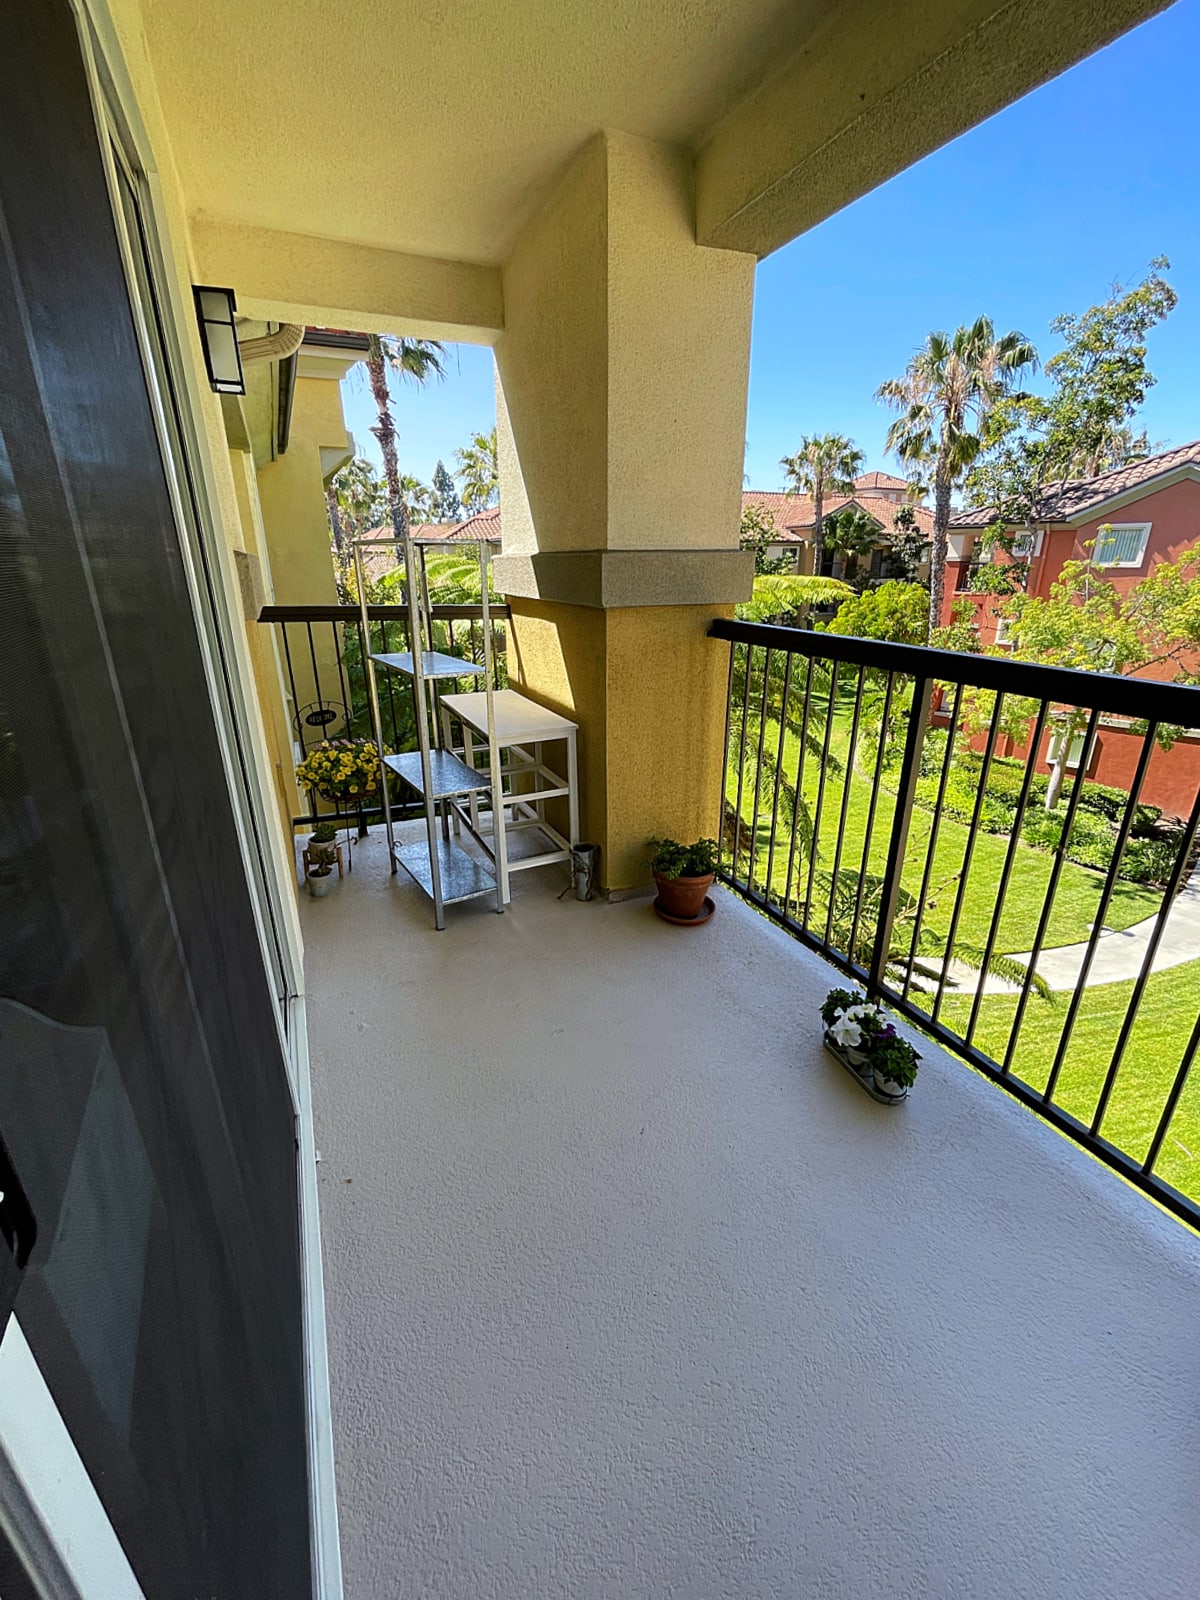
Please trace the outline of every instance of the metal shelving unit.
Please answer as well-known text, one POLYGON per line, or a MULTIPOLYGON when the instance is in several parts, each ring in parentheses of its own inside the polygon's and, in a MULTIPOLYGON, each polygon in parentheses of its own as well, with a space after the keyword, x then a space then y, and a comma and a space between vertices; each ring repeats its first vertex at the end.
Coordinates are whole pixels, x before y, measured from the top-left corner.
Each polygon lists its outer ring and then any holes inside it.
MULTIPOLYGON (((436 928, 445 928, 445 906, 494 893, 498 914, 504 910, 502 882, 489 861, 474 858, 450 838, 450 811, 460 796, 488 794, 492 815, 500 816, 503 803, 501 765, 496 744, 492 634, 488 599, 489 549, 485 542, 476 542, 481 582, 483 664, 434 650, 425 562, 416 560, 411 533, 402 536, 370 537, 353 540, 353 553, 362 624, 372 725, 382 766, 397 775, 420 798, 425 814, 426 840, 403 844, 397 842, 387 781, 383 785, 383 805, 392 873, 402 867, 434 902, 436 928), (411 650, 399 653, 371 652, 362 551, 381 547, 401 549, 411 650), (477 770, 440 743, 439 684, 481 677, 486 698, 488 765, 477 770), (389 754, 383 738, 377 676, 380 671, 394 673, 412 682, 418 749, 389 754)), ((488 844, 468 820, 466 829, 487 852, 488 844)))

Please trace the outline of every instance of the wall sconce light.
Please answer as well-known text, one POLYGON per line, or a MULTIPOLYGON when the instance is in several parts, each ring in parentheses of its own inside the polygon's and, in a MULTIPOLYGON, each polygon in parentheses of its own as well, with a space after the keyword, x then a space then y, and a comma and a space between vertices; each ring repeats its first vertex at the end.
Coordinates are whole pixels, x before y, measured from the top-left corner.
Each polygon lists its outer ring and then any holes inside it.
POLYGON ((208 378, 213 391, 224 394, 245 394, 245 385, 234 319, 236 304, 234 292, 230 289, 208 286, 192 286, 208 378))

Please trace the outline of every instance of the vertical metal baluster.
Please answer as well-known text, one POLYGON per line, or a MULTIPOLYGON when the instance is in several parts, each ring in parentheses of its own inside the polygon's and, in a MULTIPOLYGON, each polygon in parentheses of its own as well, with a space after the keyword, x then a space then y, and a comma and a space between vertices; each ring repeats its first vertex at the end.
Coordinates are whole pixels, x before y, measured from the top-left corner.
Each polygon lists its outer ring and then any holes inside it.
POLYGON ((879 792, 881 787, 884 757, 886 752, 888 728, 896 674, 889 672, 881 721, 873 779, 859 872, 859 886, 850 933, 850 947, 846 954, 852 961, 857 959, 857 942, 862 907, 863 885, 869 873, 869 861, 879 792))
POLYGON ((307 753, 307 746, 304 733, 304 724, 300 712, 300 706, 295 679, 287 630, 288 624, 284 621, 280 625, 291 698, 293 709, 293 727, 301 746, 302 759, 307 753))
POLYGON ((786 917, 790 915, 789 910, 798 839, 800 831, 799 821, 803 808, 803 794, 802 790, 809 730, 809 716, 813 666, 812 657, 806 659, 805 687, 798 744, 798 750, 794 788, 797 799, 797 803, 789 852, 783 899, 783 910, 786 917))
MULTIPOLYGON (((1048 1101, 1052 1098, 1065 1059, 1074 1025, 1103 927, 1103 923, 1117 879, 1118 871, 1135 818, 1139 797, 1155 742, 1157 723, 1149 722, 1131 789, 1097 907, 1094 923, 1061 1032, 1044 1096, 1048 1101)), ((1086 750, 1080 767, 1086 767, 1086 750)))
MULTIPOLYGON (((837 831, 829 900, 827 910, 824 939, 825 945, 830 945, 834 911, 839 892, 839 879, 845 828, 854 774, 854 763, 863 696, 866 678, 866 668, 860 665, 848 748, 843 780, 843 790, 837 831)), ((858 888, 861 899, 861 877, 858 888)))
POLYGON ((1134 985, 1106 1076, 1090 1130, 1094 1135, 1101 1126, 1118 1070, 1121 1064, 1167 920, 1186 874, 1196 831, 1200 824, 1200 792, 1197 793, 1173 868, 1164 891, 1164 898, 1150 935, 1139 973, 1134 985))
POLYGON ((942 819, 944 797, 954 753, 954 748, 964 684, 956 683, 950 721, 946 731, 947 737, 936 801, 931 817, 926 853, 901 992, 905 1000, 909 996, 924 910, 928 895, 942 819))
POLYGON ((1058 847, 1055 853, 1025 979, 1022 985, 1002 1065, 1002 1072, 1010 1072, 1020 1030, 1053 906, 1053 899, 1066 857, 1066 847, 1082 795, 1087 756, 1092 747, 1100 712, 1094 709, 1089 718, 1084 743, 1084 756, 1077 771, 1058 847))
POLYGON ((1026 760, 1022 784, 1003 866, 997 889, 996 902, 984 950, 981 980, 974 995, 964 1042, 970 1044, 973 1039, 980 1005, 983 997, 983 977, 986 973, 995 950, 1009 880, 1021 839, 1021 831, 1038 759, 1038 753, 1050 703, 1043 701, 1039 707, 1026 760))
MULTIPOLYGON (((361 619, 355 620, 359 639, 360 657, 360 670, 363 680, 363 692, 367 703, 366 710, 370 711, 368 681, 367 677, 369 669, 368 664, 369 645, 368 638, 364 637, 363 625, 361 619)), ((352 693, 354 688, 352 679, 351 685, 352 693)))
POLYGON ((880 897, 880 912, 873 945, 868 980, 868 995, 877 996, 884 992, 912 812, 920 773, 920 758, 928 727, 932 703, 933 681, 923 677, 915 677, 904 754, 902 761, 887 862, 880 897))
MULTIPOLYGON (((398 723, 394 691, 394 672, 389 670, 384 672, 389 705, 389 716, 391 724, 393 749, 398 753, 402 748, 398 723)), ((390 654, 386 632, 386 621, 382 619, 379 621, 380 637, 380 654, 390 654)))
POLYGON ((825 787, 835 710, 839 664, 834 659, 830 664, 830 673, 826 727, 824 736, 816 805, 813 818, 813 833, 806 887, 805 913, 802 925, 807 929, 812 908, 812 898, 816 860, 819 853, 820 832, 825 787))
POLYGON ((728 668, 723 747, 724 756, 721 774, 719 797, 719 814, 717 834, 717 849, 718 876, 725 876, 722 870, 725 856, 725 823, 727 800, 728 772, 730 756, 730 742, 732 723, 732 704, 735 643, 729 644, 729 663, 728 668))
POLYGON ((769 647, 764 653, 762 700, 760 710, 760 724, 756 764, 749 861, 747 875, 749 887, 754 889, 754 871, 758 853, 758 833, 759 805, 762 783, 763 761, 769 697, 771 660, 774 653, 769 647))
POLYGON ((347 681, 343 665, 343 647, 338 635, 338 626, 337 622, 330 622, 331 636, 338 673, 340 689, 344 705, 346 709, 346 736, 351 735, 352 708, 347 681))
POLYGON ((775 766, 775 777, 771 813, 771 826, 765 882, 766 899, 770 901, 777 830, 780 790, 787 725, 788 702, 790 697, 793 656, 790 652, 786 655, 784 683, 780 703, 780 729, 775 766))
POLYGON ((1190 1037, 1141 1169, 1147 1175, 1153 1171, 1165 1136, 1168 1130, 1200 1046, 1200 1016, 1193 1027, 1190 1037))
POLYGON ((999 733, 1005 694, 997 691, 983 757, 977 793, 972 812, 946 944, 946 949, 937 986, 932 1014, 935 1022, 939 1017, 944 996, 949 966, 951 962, 972 862, 995 746, 999 733))
POLYGON ((750 674, 750 660, 753 647, 747 644, 744 648, 743 689, 739 741, 738 775, 733 847, 733 878, 738 882, 738 859, 742 820, 742 807, 746 751, 746 741, 750 674))
MULTIPOLYGON (((315 649, 312 622, 305 622, 311 664, 318 709, 323 712, 325 708, 325 703, 315 649)), ((321 724, 322 738, 326 737, 325 725, 323 720, 321 724)))

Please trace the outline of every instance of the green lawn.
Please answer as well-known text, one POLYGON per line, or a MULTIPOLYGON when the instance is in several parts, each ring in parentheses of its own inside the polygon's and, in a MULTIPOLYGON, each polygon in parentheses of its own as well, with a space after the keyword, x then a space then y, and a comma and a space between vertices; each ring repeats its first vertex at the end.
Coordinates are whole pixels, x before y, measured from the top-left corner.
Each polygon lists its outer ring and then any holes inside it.
MULTIPOLYGON (((841 828, 840 867, 853 873, 883 874, 895 805, 894 773, 874 783, 879 733, 863 720, 852 761, 849 748, 853 702, 839 695, 828 747, 834 761, 822 765, 821 750, 806 749, 799 789, 816 827, 816 865, 809 899, 809 856, 799 842, 787 901, 793 914, 808 899, 807 926, 824 937, 828 896, 821 877, 833 871, 841 828), (872 795, 876 809, 867 841, 872 795), (826 779, 817 816, 822 769, 826 779)), ((1101 1128, 1105 1138, 1143 1160, 1200 1009, 1200 960, 1154 976, 1148 984, 1101 1128)), ((1092 1118, 1133 987, 1132 982, 1087 989, 1053 1097, 1057 1104, 1086 1123, 1092 1118)), ((1032 948, 1056 857, 1018 841, 1000 917, 995 950, 1004 955, 1032 948)), ((955 943, 982 947, 987 939, 1010 839, 981 831, 976 836, 962 898, 955 943)), ((768 863, 773 781, 762 784, 755 827, 754 767, 759 737, 755 727, 742 788, 743 852, 751 830, 755 835, 752 884, 784 897, 793 830, 782 823, 777 830, 773 860, 768 863)), ((1042 947, 1048 948, 1087 940, 1096 915, 1105 875, 1067 860, 1060 870, 1042 947)), ((1200 1201, 1200 1066, 1183 1093, 1156 1165, 1157 1176, 1200 1201)), ((968 826, 943 814, 937 832, 923 925, 944 938, 949 931, 969 840, 968 826)), ((1037 1090, 1045 1087, 1071 997, 1061 993, 1050 1002, 1030 997, 1013 1060, 1013 1071, 1037 1090)), ((1017 1003, 1016 996, 984 996, 973 1043, 998 1061, 1004 1055, 1017 1003)), ((1163 891, 1118 880, 1104 919, 1109 928, 1123 929, 1159 911, 1163 891)), ((918 897, 936 818, 930 808, 916 806, 910 825, 901 887, 918 897)), ((763 747, 769 762, 781 754, 780 769, 791 783, 798 773, 799 741, 789 730, 780 745, 780 724, 768 711, 763 747)), ((965 1030, 973 997, 947 994, 940 1019, 952 1029, 965 1030)), ((738 775, 734 766, 727 776, 727 799, 737 805, 738 775)), ((903 737, 902 718, 892 737, 903 737)))
MULTIPOLYGON (((1200 1009, 1200 959, 1153 975, 1147 984, 1100 1131, 1110 1141, 1140 1160, 1144 1159, 1200 1009)), ((1054 1094, 1056 1104, 1090 1125, 1133 988, 1133 981, 1089 988, 1081 1005, 1054 1094)), ((1186 1084, 1156 1164, 1155 1175, 1200 1202, 1200 1064, 1186 1084)), ((1013 1071, 1038 1091, 1044 1089, 1060 1040, 1070 996, 1061 993, 1052 1005, 1032 997, 1026 1010, 1013 1060, 1013 1071)), ((1003 1059, 1017 1004, 1016 996, 999 995, 982 998, 974 1043, 995 1059, 1003 1059)), ((951 1028, 965 1029, 971 1006, 971 996, 950 996, 943 1003, 941 1018, 951 1028)))
MULTIPOLYGON (((843 703, 836 714, 830 748, 841 771, 828 770, 817 826, 817 854, 809 926, 823 931, 828 895, 822 892, 818 874, 834 867, 844 792, 850 775, 840 867, 883 873, 896 799, 886 776, 879 788, 869 850, 864 856, 878 736, 860 729, 853 770, 849 763, 850 712, 843 703)), ((1054 856, 1019 841, 998 929, 997 953, 1013 953, 1031 948, 1054 863, 1054 856)), ((957 941, 980 947, 986 942, 1008 844, 1007 836, 977 832, 959 919, 957 941)), ((1086 940, 1093 924, 1103 882, 1102 873, 1069 861, 1062 865, 1044 941, 1046 948, 1086 940)), ((939 825, 929 884, 930 903, 922 925, 943 936, 948 934, 969 837, 969 827, 944 815, 939 825)), ((1161 902, 1161 891, 1119 880, 1105 916, 1105 925, 1119 930, 1155 913, 1161 902)), ((919 895, 935 815, 919 805, 911 819, 902 885, 914 897, 919 895)), ((770 792, 761 793, 753 877, 757 889, 767 887, 770 792)), ((781 895, 786 885, 790 829, 778 829, 769 887, 781 895)), ((819 752, 806 752, 801 788, 811 815, 816 813, 821 767, 819 752)), ((799 847, 790 896, 803 899, 807 891, 808 861, 799 847)), ((798 740, 790 731, 783 742, 783 771, 791 782, 797 770, 798 740)), ((772 757, 779 749, 779 724, 769 720, 764 745, 772 757)), ((749 823, 753 813, 753 783, 743 783, 742 816, 749 823)), ((737 776, 733 771, 727 781, 728 799, 736 804, 737 776)))

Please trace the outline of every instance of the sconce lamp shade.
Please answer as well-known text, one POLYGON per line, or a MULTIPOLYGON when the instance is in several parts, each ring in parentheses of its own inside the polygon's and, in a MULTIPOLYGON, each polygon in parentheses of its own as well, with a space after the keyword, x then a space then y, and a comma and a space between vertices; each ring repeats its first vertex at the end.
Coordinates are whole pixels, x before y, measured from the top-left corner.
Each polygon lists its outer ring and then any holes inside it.
POLYGON ((212 389, 218 393, 245 394, 245 385, 234 320, 236 305, 234 292, 230 289, 208 286, 192 286, 208 377, 212 389))

